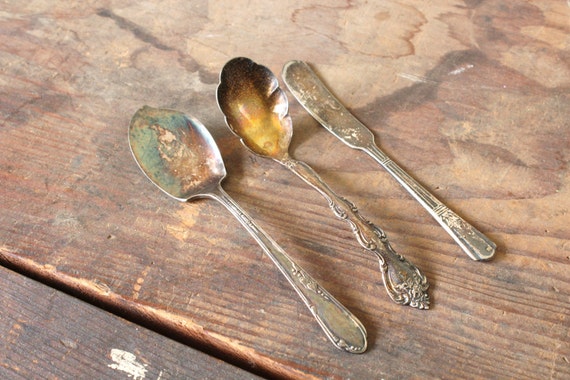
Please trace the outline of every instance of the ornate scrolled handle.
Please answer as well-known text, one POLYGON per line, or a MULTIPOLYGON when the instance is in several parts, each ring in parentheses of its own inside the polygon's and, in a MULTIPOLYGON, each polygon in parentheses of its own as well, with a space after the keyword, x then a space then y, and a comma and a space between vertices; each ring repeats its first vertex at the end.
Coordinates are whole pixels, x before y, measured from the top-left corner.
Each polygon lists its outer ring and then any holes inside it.
POLYGON ((337 195, 320 177, 310 166, 303 162, 288 157, 278 162, 286 166, 307 183, 317 190, 328 202, 331 209, 338 218, 348 222, 359 244, 378 258, 385 288, 391 299, 397 303, 421 309, 429 309, 429 296, 427 292, 429 284, 425 275, 413 264, 393 249, 383 231, 361 215, 355 205, 346 199, 337 195))

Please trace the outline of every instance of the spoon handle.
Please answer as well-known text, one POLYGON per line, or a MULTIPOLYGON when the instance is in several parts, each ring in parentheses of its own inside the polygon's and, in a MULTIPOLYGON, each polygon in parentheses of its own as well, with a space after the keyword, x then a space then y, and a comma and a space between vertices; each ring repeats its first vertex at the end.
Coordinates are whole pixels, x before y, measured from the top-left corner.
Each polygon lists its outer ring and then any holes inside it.
POLYGON ((330 208, 338 218, 347 221, 360 245, 378 257, 385 288, 392 300, 397 303, 423 309, 429 309, 429 296, 427 292, 429 285, 426 277, 416 266, 399 254, 394 251, 383 231, 365 218, 361 216, 354 204, 344 198, 337 195, 319 176, 310 166, 303 162, 288 157, 280 162, 291 170, 302 179, 318 191, 329 203, 330 208))
POLYGON ((331 342, 338 348, 351 353, 363 353, 367 347, 366 330, 360 321, 302 268, 291 259, 279 245, 256 224, 253 220, 219 185, 213 192, 207 195, 223 204, 240 222, 258 243, 296 291, 315 318, 331 342))

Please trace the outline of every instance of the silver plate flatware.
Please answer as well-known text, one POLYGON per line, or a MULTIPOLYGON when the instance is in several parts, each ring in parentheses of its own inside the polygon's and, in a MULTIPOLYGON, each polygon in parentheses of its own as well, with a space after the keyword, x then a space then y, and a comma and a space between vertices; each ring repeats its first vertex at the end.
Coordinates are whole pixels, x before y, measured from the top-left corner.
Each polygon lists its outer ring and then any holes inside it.
POLYGON ((235 58, 226 63, 221 73, 217 94, 218 103, 225 116, 228 126, 249 150, 260 156, 272 159, 286 167, 319 192, 328 202, 331 209, 337 217, 347 221, 359 243, 378 258, 385 288, 392 300, 397 303, 423 309, 429 309, 428 282, 424 274, 413 264, 393 249, 383 231, 361 216, 354 204, 336 194, 308 164, 291 158, 288 150, 293 131, 291 119, 288 114, 288 103, 284 91, 279 88, 277 79, 269 69, 254 62, 247 58, 235 58))
POLYGON ((367 346, 366 330, 359 320, 287 255, 283 249, 252 220, 250 216, 221 188, 221 182, 227 173, 218 147, 207 129, 197 120, 176 111, 165 109, 157 109, 145 106, 133 116, 129 129, 129 142, 134 158, 144 173, 156 186, 175 199, 184 202, 198 198, 214 199, 224 205, 239 221, 257 242, 298 294, 315 318, 331 342, 338 348, 351 353, 363 353, 367 346))
POLYGON ((291 92, 303 107, 326 129, 346 144, 352 148, 364 151, 368 154, 390 173, 435 219, 453 238, 470 258, 474 260, 487 260, 493 257, 497 246, 487 237, 446 206, 407 173, 375 145, 373 133, 351 114, 326 87, 306 62, 298 61, 289 61, 283 68, 283 79, 291 92))

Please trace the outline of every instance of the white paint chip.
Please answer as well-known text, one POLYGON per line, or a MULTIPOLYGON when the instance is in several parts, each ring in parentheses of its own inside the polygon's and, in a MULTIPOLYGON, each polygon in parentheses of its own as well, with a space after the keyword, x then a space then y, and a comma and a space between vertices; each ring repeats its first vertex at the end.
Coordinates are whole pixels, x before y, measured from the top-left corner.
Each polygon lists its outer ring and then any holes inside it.
POLYGON ((396 75, 402 78, 407 79, 413 82, 426 83, 428 83, 433 82, 424 77, 412 74, 404 73, 399 73, 396 75))
POLYGON ((147 371, 146 364, 142 364, 136 361, 136 356, 129 352, 113 348, 115 349, 111 349, 110 356, 114 363, 108 365, 110 368, 127 373, 128 377, 134 380, 143 380, 145 377, 147 371))
POLYGON ((457 75, 462 73, 466 71, 467 70, 471 69, 475 66, 471 64, 467 64, 459 68, 448 73, 448 75, 457 75))

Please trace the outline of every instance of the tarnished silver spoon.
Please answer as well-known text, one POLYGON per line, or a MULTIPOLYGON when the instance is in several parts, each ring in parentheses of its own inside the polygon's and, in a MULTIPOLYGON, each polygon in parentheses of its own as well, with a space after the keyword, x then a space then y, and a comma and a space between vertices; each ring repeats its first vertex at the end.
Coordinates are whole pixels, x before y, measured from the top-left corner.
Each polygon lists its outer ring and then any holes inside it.
POLYGON ((165 193, 178 200, 184 202, 198 198, 209 198, 221 202, 239 221, 254 238, 296 291, 315 318, 330 340, 336 347, 351 353, 363 353, 367 348, 366 330, 359 320, 287 255, 283 249, 255 223, 221 187, 221 182, 226 174, 225 166, 217 146, 207 129, 197 120, 178 112, 165 109, 157 109, 146 106, 136 112, 131 121, 129 129, 129 141, 132 152, 137 163, 148 178, 165 193))
POLYGON ((285 93, 280 89, 276 76, 267 68, 258 64, 247 58, 239 57, 231 60, 225 65, 221 73, 217 94, 218 104, 225 116, 227 124, 247 148, 258 155, 275 160, 288 168, 325 197, 336 216, 347 221, 359 243, 378 258, 385 287, 393 302, 423 309, 429 308, 428 283, 427 279, 417 267, 393 250, 384 232, 373 224, 361 216, 354 204, 336 194, 318 175, 310 166, 289 156, 288 149, 292 135, 292 121, 288 114, 288 103, 285 93))

